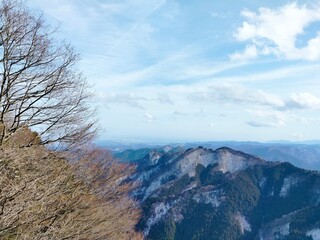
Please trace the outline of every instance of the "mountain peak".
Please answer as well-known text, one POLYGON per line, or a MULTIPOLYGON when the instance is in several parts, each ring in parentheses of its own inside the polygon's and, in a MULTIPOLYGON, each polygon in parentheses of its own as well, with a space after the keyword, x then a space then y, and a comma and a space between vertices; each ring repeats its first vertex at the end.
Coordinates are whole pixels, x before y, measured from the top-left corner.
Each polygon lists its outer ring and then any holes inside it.
POLYGON ((314 216, 320 215, 319 195, 320 175, 312 172, 293 167, 291 164, 265 161, 255 156, 226 147, 219 148, 215 150, 199 146, 182 152, 173 153, 169 152, 163 155, 156 164, 139 170, 138 177, 143 180, 140 189, 135 193, 144 205, 144 212, 139 227, 148 239, 159 239, 159 233, 164 234, 164 239, 188 239, 262 239, 266 240, 273 239, 288 239, 287 235, 294 239, 299 239, 293 234, 297 233, 318 239, 318 227, 320 223, 314 216), (295 221, 300 218, 304 219, 306 228, 297 230, 295 221), (309 219, 317 220, 313 222, 309 219))
POLYGON ((163 185, 168 184, 174 179, 179 179, 185 176, 192 178, 197 176, 198 167, 209 168, 215 172, 226 173, 230 173, 232 174, 253 166, 266 163, 267 162, 251 155, 225 147, 214 150, 200 146, 195 148, 190 148, 184 151, 168 151, 170 152, 160 154, 156 151, 152 151, 139 161, 137 161, 138 165, 138 170, 141 174, 137 173, 138 181, 142 182, 145 187, 138 193, 143 198, 150 196, 163 185))
POLYGON ((215 153, 217 156, 218 161, 220 170, 225 173, 226 172, 230 172, 232 173, 258 164, 262 164, 266 162, 266 161, 259 158, 255 156, 244 153, 240 151, 237 151, 233 149, 225 147, 215 149, 215 153))

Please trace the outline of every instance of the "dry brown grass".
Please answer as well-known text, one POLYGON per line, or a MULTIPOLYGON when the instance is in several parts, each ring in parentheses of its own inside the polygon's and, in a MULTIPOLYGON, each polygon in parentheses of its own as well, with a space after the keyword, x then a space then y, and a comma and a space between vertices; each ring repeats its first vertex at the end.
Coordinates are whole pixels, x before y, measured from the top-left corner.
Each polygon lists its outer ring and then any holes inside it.
POLYGON ((24 147, 34 145, 41 145, 41 140, 39 135, 35 132, 26 127, 22 127, 13 134, 5 141, 3 145, 6 147, 12 147, 10 148, 17 147, 24 147))
POLYGON ((133 170, 117 163, 103 151, 96 149, 84 151, 79 162, 72 167, 66 162, 64 157, 48 150, 40 145, 21 149, 11 147, 0 150, 0 239, 6 240, 13 239, 37 239, 41 240, 50 239, 108 239, 113 240, 142 239, 141 235, 134 232, 134 227, 139 217, 139 211, 135 202, 128 197, 128 192, 133 186, 129 184, 121 184, 121 180, 133 170))

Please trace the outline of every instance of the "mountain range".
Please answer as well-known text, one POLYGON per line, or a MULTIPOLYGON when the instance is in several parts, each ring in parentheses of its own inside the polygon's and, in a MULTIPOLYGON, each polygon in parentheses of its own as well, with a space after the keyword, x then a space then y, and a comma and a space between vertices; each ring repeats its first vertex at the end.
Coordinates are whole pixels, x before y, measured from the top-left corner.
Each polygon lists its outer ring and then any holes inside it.
MULTIPOLYGON (((311 170, 320 170, 320 144, 316 144, 316 142, 308 143, 289 143, 291 142, 276 143, 243 142, 231 142, 204 142, 198 143, 176 144, 171 144, 166 147, 179 147, 184 149, 193 148, 201 145, 202 146, 207 148, 216 149, 222 147, 227 147, 250 154, 258 156, 263 159, 270 161, 274 161, 289 162, 298 167, 311 170)), ((160 151, 161 153, 163 147, 158 145, 154 146, 146 145, 142 145, 127 145, 125 150, 124 146, 114 145, 110 146, 118 159, 125 162, 138 160, 142 158, 148 153, 154 150, 160 151)))
POLYGON ((226 240, 238 239, 243 240, 320 240, 320 172, 301 169, 287 162, 267 161, 259 157, 225 147, 214 150, 209 148, 200 147, 185 149, 181 147, 167 147, 145 151, 146 155, 139 159, 132 159, 137 166, 137 170, 131 180, 139 182, 139 187, 132 193, 140 202, 143 214, 137 227, 150 240, 205 240, 209 239, 226 240))

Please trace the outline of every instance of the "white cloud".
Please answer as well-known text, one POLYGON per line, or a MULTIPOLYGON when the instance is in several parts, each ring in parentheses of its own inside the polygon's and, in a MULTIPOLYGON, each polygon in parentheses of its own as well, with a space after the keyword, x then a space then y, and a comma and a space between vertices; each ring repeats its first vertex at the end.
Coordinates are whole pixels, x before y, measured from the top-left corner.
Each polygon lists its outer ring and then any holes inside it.
POLYGON ((154 117, 150 114, 146 113, 143 115, 148 119, 152 120, 153 118, 154 117))
POLYGON ((150 123, 154 121, 154 119, 153 115, 149 114, 150 113, 145 113, 144 116, 145 120, 150 123))
MULTIPOLYGON (((31 7, 40 8, 44 11, 45 17, 54 22, 54 26, 58 23, 60 24, 62 29, 72 33, 72 35, 81 34, 88 34, 93 27, 93 23, 100 21, 99 16, 102 12, 100 8, 102 5, 97 1, 93 1, 85 0, 81 1, 73 0, 66 1, 62 0, 53 0, 49 1, 37 0, 29 0, 28 3, 31 7)), ((111 8, 110 4, 110 10, 114 10, 115 5, 111 8)))
POLYGON ((231 60, 234 61, 238 61, 249 60, 254 58, 257 57, 258 53, 257 49, 255 45, 248 45, 244 51, 242 52, 238 52, 231 55, 230 56, 231 60))
POLYGON ((160 93, 162 94, 158 94, 160 95, 152 100, 154 100, 157 101, 162 104, 173 104, 173 101, 169 95, 170 94, 164 93, 160 93))
POLYGON ((106 81, 108 86, 128 85, 130 83, 140 80, 148 79, 150 75, 146 65, 142 63, 148 57, 156 58, 155 56, 159 50, 158 38, 154 38, 153 34, 158 28, 157 24, 149 20, 163 12, 164 8, 171 14, 171 2, 169 5, 163 0, 152 0, 148 1, 140 0, 108 1, 90 0, 71 0, 67 1, 61 0, 53 0, 49 1, 37 0, 27 1, 31 7, 40 8, 53 25, 60 23, 61 28, 56 35, 73 43, 82 56, 82 60, 79 65, 83 72, 91 83, 103 85, 106 81))
POLYGON ((250 125, 256 127, 260 126, 261 127, 278 127, 285 126, 287 122, 290 118, 287 113, 285 113, 280 111, 268 110, 269 111, 257 109, 259 110, 247 110, 247 112, 254 116, 254 117, 259 119, 259 121, 251 121, 246 123, 250 125))
POLYGON ((254 121, 248 121, 247 123, 249 126, 258 128, 265 127, 277 127, 277 125, 273 124, 266 123, 254 121))
MULTIPOLYGON (((304 34, 306 27, 315 22, 320 22, 320 10, 319 6, 308 7, 304 5, 299 5, 296 3, 291 3, 277 9, 260 8, 257 13, 247 10, 242 11, 242 16, 246 19, 236 31, 234 35, 238 41, 250 41, 249 47, 253 49, 252 45, 256 47, 257 55, 268 55, 272 54, 292 60, 299 59, 314 61, 320 59, 320 36, 318 32, 317 36, 306 41, 306 46, 299 48, 296 43, 298 38, 299 37, 304 34)), ((238 53, 235 55, 238 59, 245 58, 248 54, 248 50, 245 50, 242 54, 238 53)))
POLYGON ((193 101, 210 101, 222 103, 230 103, 237 104, 241 103, 246 104, 262 105, 274 107, 284 107, 285 103, 280 97, 274 94, 268 93, 262 90, 258 90, 248 89, 240 85, 222 84, 220 85, 215 85, 210 87, 205 91, 195 93, 189 96, 189 99, 193 101))
POLYGON ((224 19, 228 17, 229 14, 230 16, 230 12, 209 12, 210 16, 213 18, 224 19))
POLYGON ((293 133, 289 136, 292 138, 296 140, 301 140, 303 137, 304 136, 300 133, 293 133))
MULTIPOLYGON (((166 94, 162 93, 155 97, 154 96, 150 97, 148 96, 147 98, 146 94, 141 96, 131 92, 132 93, 119 93, 111 92, 113 93, 100 94, 102 95, 98 96, 106 105, 108 107, 112 104, 119 104, 124 105, 135 108, 144 109, 144 105, 147 103, 153 102, 161 104, 168 104, 172 105, 174 103, 173 102, 168 94, 166 94)), ((151 93, 155 95, 158 93, 151 93)))
POLYGON ((141 105, 141 101, 147 101, 147 99, 143 97, 138 96, 133 93, 109 93, 111 94, 106 94, 102 96, 101 97, 105 103, 107 107, 111 104, 120 104, 129 106, 135 108, 143 109, 145 108, 141 105))
MULTIPOLYGON (((318 92, 319 63, 303 63, 285 64, 274 62, 262 63, 246 61, 262 55, 275 55, 295 59, 307 58, 311 60, 318 58, 318 38, 316 33, 312 33, 310 38, 303 43, 300 38, 305 30, 314 30, 314 25, 307 29, 313 20, 301 25, 295 22, 303 22, 307 15, 300 14, 304 11, 309 12, 318 10, 292 4, 292 9, 298 9, 299 14, 294 17, 290 18, 285 7, 273 10, 267 9, 255 12, 243 11, 244 21, 236 33, 237 38, 244 47, 231 56, 233 61, 225 60, 231 42, 225 42, 226 30, 232 27, 234 16, 238 13, 219 11, 211 16, 216 18, 205 22, 202 29, 198 29, 194 36, 189 36, 190 26, 195 27, 198 23, 189 21, 202 13, 193 8, 185 9, 186 2, 154 0, 147 1, 143 0, 104 1, 96 0, 53 0, 49 1, 37 0, 30 0, 33 6, 41 7, 48 19, 61 22, 62 37, 70 40, 81 53, 83 59, 80 63, 80 67, 105 104, 109 107, 108 111, 101 109, 104 128, 113 131, 122 131, 124 135, 131 132, 138 136, 146 132, 146 123, 150 123, 148 130, 150 135, 159 136, 180 134, 190 137, 224 138, 236 136, 243 139, 245 128, 240 131, 238 126, 248 121, 253 126, 279 126, 288 125, 283 128, 266 130, 262 138, 271 138, 284 129, 291 127, 291 123, 300 121, 307 128, 313 128, 317 114, 314 101, 303 103, 301 98, 289 96, 291 92, 318 92), (245 108, 256 108, 273 113, 242 114, 245 108), (290 19, 285 25, 281 20, 272 21, 272 17, 283 17, 290 19), (286 50, 286 43, 294 39, 292 51, 286 50), (218 135, 207 134, 209 126, 214 128, 218 135), (135 127, 131 128, 127 125, 128 118, 135 127), (212 28, 216 23, 222 27, 212 28), (192 101, 188 101, 188 95, 192 101), (171 121, 176 117, 177 121, 171 121)), ((302 129, 303 136, 308 136, 307 130, 302 129)), ((288 128, 285 135, 295 131, 288 128)), ((294 129, 300 129, 298 123, 294 129)))
POLYGON ((320 98, 311 94, 307 92, 303 92, 299 93, 294 93, 291 95, 291 99, 286 103, 286 109, 320 109, 320 98))
POLYGON ((283 82, 288 81, 292 82, 297 80, 301 80, 302 75, 306 81, 307 79, 306 75, 310 79, 310 75, 318 81, 320 74, 318 74, 318 69, 320 69, 320 63, 309 63, 305 65, 301 64, 296 64, 289 66, 275 68, 271 70, 267 70, 246 74, 242 74, 238 76, 225 77, 220 79, 225 82, 227 81, 231 82, 246 83, 250 82, 267 81, 271 82, 276 80, 283 82))
POLYGON ((246 123, 250 125, 257 127, 260 125, 260 127, 282 127, 286 126, 288 123, 299 123, 299 125, 303 124, 310 125, 314 124, 314 123, 319 121, 319 119, 318 118, 306 117, 301 116, 301 115, 294 111, 283 111, 279 110, 251 109, 247 109, 249 110, 245 110, 254 118, 254 121, 250 121, 246 123))
POLYGON ((171 114, 175 117, 183 117, 188 116, 188 114, 184 112, 176 110, 177 111, 175 111, 171 114))

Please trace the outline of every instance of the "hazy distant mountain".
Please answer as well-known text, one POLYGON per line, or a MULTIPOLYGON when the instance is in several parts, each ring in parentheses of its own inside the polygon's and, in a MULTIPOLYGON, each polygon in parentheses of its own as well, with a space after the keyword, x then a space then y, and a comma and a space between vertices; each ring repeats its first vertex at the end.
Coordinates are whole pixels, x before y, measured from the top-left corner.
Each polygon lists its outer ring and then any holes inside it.
POLYGON ((132 149, 127 149, 123 151, 114 153, 114 156, 118 159, 125 162, 132 162, 140 160, 147 156, 149 153, 156 152, 160 154, 168 153, 167 152, 173 150, 171 149, 175 148, 168 145, 167 146, 156 148, 150 148, 132 149))
MULTIPOLYGON (((200 143, 190 143, 181 145, 185 149, 195 147, 200 145, 205 147, 214 149, 222 147, 229 147, 233 149, 245 152, 259 157, 269 161, 284 161, 289 162, 301 168, 312 170, 320 170, 320 145, 311 144, 291 143, 282 144, 276 143, 268 143, 246 142, 204 142, 200 143)), ((140 149, 135 148, 122 151, 116 151, 115 156, 123 161, 135 161, 143 158, 146 154, 155 149, 161 149, 161 147, 149 147, 151 146, 140 149)), ((177 146, 176 144, 171 146, 177 146)))
POLYGON ((180 147, 168 149, 152 150, 142 159, 137 162, 137 172, 132 179, 140 182, 141 186, 133 193, 142 202, 143 216, 138 226, 150 240, 166 239, 177 240, 185 240, 189 239, 198 240, 216 239, 227 240, 239 239, 246 240, 303 240, 320 239, 320 176, 318 172, 300 169, 288 163, 270 162, 249 154, 227 148, 221 148, 214 150, 201 147, 185 150, 180 147))

